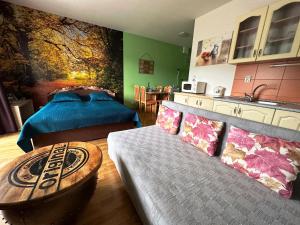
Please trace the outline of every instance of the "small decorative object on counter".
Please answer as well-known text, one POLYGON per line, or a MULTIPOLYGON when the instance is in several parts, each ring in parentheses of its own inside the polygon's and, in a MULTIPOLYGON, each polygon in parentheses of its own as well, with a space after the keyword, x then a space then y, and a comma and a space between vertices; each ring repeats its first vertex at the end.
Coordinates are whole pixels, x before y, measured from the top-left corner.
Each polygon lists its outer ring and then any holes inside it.
POLYGON ((214 88, 213 91, 213 97, 223 97, 225 93, 226 88, 225 88, 221 86, 218 86, 214 88))
POLYGON ((152 91, 151 87, 150 86, 150 82, 148 82, 146 90, 148 92, 152 91))

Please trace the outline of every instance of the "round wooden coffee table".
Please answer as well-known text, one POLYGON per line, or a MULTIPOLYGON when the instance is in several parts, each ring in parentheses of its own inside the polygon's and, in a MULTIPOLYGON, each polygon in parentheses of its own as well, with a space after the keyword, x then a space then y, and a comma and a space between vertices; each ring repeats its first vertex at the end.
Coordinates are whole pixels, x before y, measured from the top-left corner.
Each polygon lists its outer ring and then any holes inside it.
POLYGON ((102 162, 102 152, 97 146, 83 142, 71 142, 67 143, 62 143, 44 147, 33 151, 17 158, 0 169, 0 207, 3 216, 9 224, 18 225, 28 225, 69 224, 67 221, 74 218, 74 213, 78 209, 82 207, 92 194, 96 183, 95 179, 102 162))

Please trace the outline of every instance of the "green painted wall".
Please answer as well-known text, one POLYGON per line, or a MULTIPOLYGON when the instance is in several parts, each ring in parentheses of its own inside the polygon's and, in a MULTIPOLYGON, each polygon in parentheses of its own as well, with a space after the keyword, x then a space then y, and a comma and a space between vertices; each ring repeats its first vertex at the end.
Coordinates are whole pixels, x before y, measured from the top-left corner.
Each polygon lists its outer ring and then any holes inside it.
POLYGON ((142 85, 147 87, 148 82, 150 82, 150 86, 154 87, 158 85, 172 85, 176 84, 177 67, 181 70, 180 77, 181 80, 188 80, 189 58, 190 58, 188 54, 182 54, 182 47, 131 34, 124 32, 123 36, 124 72, 124 103, 130 107, 134 107, 134 103, 133 99, 134 95, 134 84, 142 85), (140 74, 138 66, 139 58, 145 54, 147 52, 150 56, 145 56, 146 59, 150 59, 150 57, 154 60, 154 74, 140 74))

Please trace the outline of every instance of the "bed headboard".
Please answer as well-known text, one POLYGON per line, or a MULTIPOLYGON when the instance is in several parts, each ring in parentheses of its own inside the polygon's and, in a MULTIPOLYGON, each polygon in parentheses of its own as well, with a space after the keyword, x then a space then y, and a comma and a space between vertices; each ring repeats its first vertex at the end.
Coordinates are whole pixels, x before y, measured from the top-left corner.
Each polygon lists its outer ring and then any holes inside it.
POLYGON ((75 86, 71 87, 66 87, 59 89, 57 89, 53 91, 48 94, 48 101, 50 101, 56 93, 66 92, 70 92, 75 93, 81 96, 88 95, 93 92, 105 92, 109 95, 113 97, 115 97, 115 93, 109 90, 102 88, 101 88, 94 86, 75 86))

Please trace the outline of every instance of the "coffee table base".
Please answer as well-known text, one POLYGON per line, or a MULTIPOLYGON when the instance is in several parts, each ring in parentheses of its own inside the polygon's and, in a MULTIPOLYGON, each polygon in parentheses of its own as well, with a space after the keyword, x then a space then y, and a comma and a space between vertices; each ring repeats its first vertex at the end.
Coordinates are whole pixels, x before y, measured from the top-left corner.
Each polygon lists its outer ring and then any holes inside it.
POLYGON ((28 204, 20 205, 17 207, 4 210, 1 210, 2 218, 0 217, 5 224, 20 225, 63 225, 72 224, 76 220, 79 213, 86 205, 92 196, 94 192, 96 185, 97 180, 97 176, 93 176, 93 177, 83 184, 68 191, 60 196, 39 201, 34 204, 28 204))

